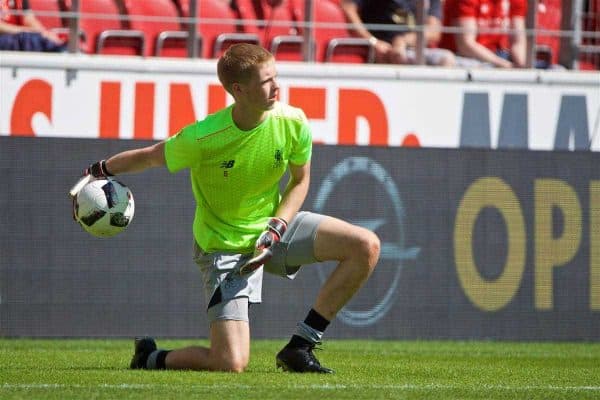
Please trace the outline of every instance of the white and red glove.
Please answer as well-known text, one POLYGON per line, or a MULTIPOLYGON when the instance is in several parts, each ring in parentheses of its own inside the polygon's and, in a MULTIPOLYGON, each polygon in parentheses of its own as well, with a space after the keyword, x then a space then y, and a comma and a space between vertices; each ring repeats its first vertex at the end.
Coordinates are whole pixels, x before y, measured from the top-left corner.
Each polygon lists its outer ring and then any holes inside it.
POLYGON ((255 244, 254 256, 243 265, 240 269, 240 274, 246 274, 254 271, 261 267, 272 258, 272 246, 276 243, 280 241, 287 228, 287 222, 281 218, 274 217, 269 220, 266 228, 260 235, 255 244))

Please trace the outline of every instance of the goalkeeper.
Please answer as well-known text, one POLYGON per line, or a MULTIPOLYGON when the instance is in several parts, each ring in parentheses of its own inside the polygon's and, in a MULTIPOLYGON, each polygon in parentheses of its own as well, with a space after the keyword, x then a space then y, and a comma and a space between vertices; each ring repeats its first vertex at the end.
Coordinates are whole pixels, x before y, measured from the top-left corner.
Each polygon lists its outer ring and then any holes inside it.
POLYGON ((123 152, 91 165, 86 172, 96 177, 143 171, 151 167, 166 166, 171 173, 190 168, 192 187, 196 203, 193 233, 195 240, 195 261, 199 266, 204 284, 210 332, 210 347, 195 346, 172 350, 159 349, 151 337, 136 338, 130 367, 134 369, 186 369, 242 372, 248 364, 250 351, 249 303, 261 303, 262 271, 293 279, 302 265, 331 260, 339 262, 323 285, 305 319, 299 322, 289 342, 276 356, 276 365, 287 371, 329 373, 333 371, 321 365, 312 351, 337 313, 366 281, 376 265, 379 255, 379 240, 373 232, 332 217, 299 211, 309 190, 312 133, 302 110, 277 102, 279 89, 273 55, 260 46, 238 43, 227 50, 217 63, 218 76, 223 86, 234 98, 233 104, 186 127, 169 139, 147 147, 123 152), (289 180, 284 191, 280 194, 279 183, 289 170, 289 180))

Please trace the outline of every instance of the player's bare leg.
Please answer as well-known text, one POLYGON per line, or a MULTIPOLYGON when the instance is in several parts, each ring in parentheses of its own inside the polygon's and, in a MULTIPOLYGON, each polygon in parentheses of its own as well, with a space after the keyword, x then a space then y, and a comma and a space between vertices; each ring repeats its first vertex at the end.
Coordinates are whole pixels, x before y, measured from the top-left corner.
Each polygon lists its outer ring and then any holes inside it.
POLYGON ((217 320, 211 324, 210 335, 211 344, 209 348, 200 346, 194 346, 168 351, 157 349, 154 340, 150 338, 143 338, 136 341, 136 351, 131 364, 132 369, 173 369, 204 370, 238 372, 243 372, 249 363, 250 343, 249 323, 245 321, 229 320, 217 320))
POLYGON ((316 258, 321 261, 338 261, 338 264, 321 288, 314 305, 304 321, 298 324, 298 330, 286 347, 279 352, 276 358, 277 365, 288 371, 299 372, 310 372, 331 373, 330 369, 323 367, 312 353, 312 349, 320 340, 326 327, 339 311, 353 296, 366 281, 376 266, 380 251, 380 241, 374 233, 368 230, 331 217, 326 217, 319 225, 316 233, 314 249, 316 258))
POLYGON ((322 261, 333 260, 340 262, 323 285, 320 290, 313 308, 328 320, 332 320, 339 311, 353 296, 366 281, 374 269, 379 258, 380 242, 378 238, 373 232, 337 219, 328 217, 323 220, 317 231, 315 242, 315 255, 317 259, 322 261))
POLYGON ((225 320, 219 320, 211 323, 210 334, 210 348, 194 346, 172 351, 167 356, 165 362, 167 369, 181 369, 222 371, 241 372, 247 367, 250 353, 250 342, 249 323, 245 321, 225 320))

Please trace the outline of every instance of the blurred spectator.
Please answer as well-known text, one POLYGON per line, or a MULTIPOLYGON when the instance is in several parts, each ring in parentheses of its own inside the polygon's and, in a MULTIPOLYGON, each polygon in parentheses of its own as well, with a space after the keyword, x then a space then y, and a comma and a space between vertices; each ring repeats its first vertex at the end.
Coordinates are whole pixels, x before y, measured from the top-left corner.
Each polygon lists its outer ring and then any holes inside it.
MULTIPOLYGON (((349 22, 354 24, 354 28, 358 36, 369 39, 376 49, 376 58, 378 62, 402 64, 413 64, 417 61, 415 48, 417 36, 415 32, 417 7, 418 2, 423 0, 341 0, 341 5, 349 22), (398 29, 391 27, 370 30, 364 25, 377 24, 395 25, 398 29)), ((441 7, 440 0, 430 0, 425 17, 425 38, 427 45, 424 51, 425 62, 429 65, 448 66, 453 66, 455 62, 454 54, 448 50, 435 48, 440 39, 441 13, 441 7)))
POLYGON ((463 66, 470 66, 489 65, 501 68, 525 67, 526 61, 526 40, 525 21, 527 10, 527 0, 445 0, 444 9, 444 26, 462 28, 460 33, 449 32, 443 34, 440 46, 455 52, 458 56, 457 64, 463 66), (507 28, 506 32, 491 32, 490 29, 498 30, 507 28))
POLYGON ((66 44, 56 34, 51 31, 47 30, 30 9, 28 0, 0 0, 0 50, 57 52, 66 50, 66 44), (15 13, 15 11, 22 11, 23 13, 15 13))

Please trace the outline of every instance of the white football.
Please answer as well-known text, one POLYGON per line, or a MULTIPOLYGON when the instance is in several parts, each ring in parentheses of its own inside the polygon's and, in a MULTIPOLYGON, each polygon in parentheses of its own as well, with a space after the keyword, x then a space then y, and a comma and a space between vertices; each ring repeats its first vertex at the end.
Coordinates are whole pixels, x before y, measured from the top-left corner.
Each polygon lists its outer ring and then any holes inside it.
POLYGON ((77 222, 89 233, 94 236, 101 237, 111 237, 125 230, 132 220, 134 215, 135 207, 133 195, 128 187, 119 181, 110 178, 94 180, 88 183, 79 191, 74 199, 74 216, 77 222))

